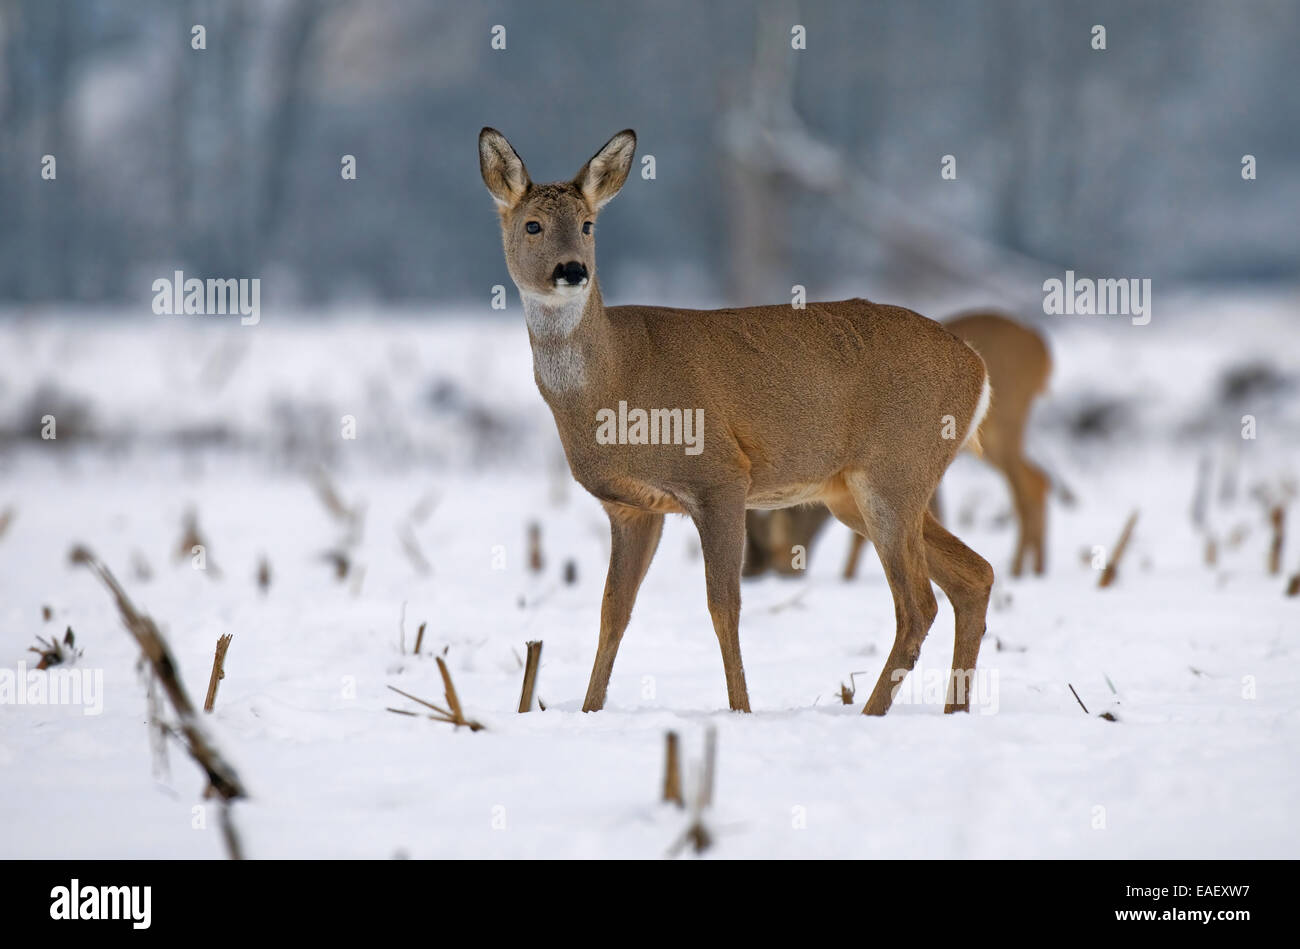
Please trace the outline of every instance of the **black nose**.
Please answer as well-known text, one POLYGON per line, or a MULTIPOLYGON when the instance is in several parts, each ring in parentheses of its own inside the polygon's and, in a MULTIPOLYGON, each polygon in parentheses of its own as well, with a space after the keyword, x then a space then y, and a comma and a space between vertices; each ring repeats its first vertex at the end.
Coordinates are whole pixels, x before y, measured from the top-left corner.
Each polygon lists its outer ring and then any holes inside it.
POLYGON ((588 277, 588 270, 583 263, 576 261, 571 261, 566 263, 557 265, 553 273, 553 278, 556 283, 564 282, 571 286, 579 284, 588 277))

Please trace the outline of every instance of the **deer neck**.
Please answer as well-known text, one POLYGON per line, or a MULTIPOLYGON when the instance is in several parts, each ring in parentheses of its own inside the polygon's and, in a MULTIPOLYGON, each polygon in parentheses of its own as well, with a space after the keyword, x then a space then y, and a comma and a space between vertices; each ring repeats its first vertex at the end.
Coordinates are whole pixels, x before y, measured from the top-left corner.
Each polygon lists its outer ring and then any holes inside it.
POLYGON ((549 403, 581 401, 591 391, 593 383, 608 377, 614 361, 612 330, 598 286, 593 278, 585 294, 558 302, 542 297, 523 295, 523 304, 533 355, 535 375, 544 396, 549 403))

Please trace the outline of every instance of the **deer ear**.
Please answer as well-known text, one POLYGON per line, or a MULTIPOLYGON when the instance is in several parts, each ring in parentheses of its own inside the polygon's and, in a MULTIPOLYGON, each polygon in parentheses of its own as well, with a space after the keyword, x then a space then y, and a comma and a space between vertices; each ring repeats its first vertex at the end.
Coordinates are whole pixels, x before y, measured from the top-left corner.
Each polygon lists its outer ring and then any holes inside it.
POLYGON ((518 203, 530 186, 531 182, 523 162, 505 137, 494 129, 485 127, 481 130, 479 138, 479 153, 481 174, 488 189, 499 206, 504 210, 514 207, 518 203))
POLYGON ((592 157, 574 179, 573 183, 581 192, 592 207, 598 209, 614 197, 624 185, 630 170, 636 147, 636 136, 634 130, 628 129, 616 134, 592 157))

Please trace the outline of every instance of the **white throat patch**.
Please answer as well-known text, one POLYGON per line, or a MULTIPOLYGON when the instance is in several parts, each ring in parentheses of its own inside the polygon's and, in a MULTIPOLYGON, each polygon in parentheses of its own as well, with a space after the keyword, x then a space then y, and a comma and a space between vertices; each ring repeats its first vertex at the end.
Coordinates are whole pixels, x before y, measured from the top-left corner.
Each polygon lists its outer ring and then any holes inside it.
POLYGON ((581 291, 556 291, 553 295, 543 296, 521 293, 526 321, 534 336, 540 338, 555 339, 569 336, 581 321, 588 297, 588 292, 585 286, 581 291))
POLYGON ((581 322, 589 294, 584 287, 583 292, 545 297, 521 293, 526 322, 533 336, 533 359, 535 372, 541 384, 553 392, 565 392, 581 388, 585 382, 585 359, 578 342, 570 337, 581 322))

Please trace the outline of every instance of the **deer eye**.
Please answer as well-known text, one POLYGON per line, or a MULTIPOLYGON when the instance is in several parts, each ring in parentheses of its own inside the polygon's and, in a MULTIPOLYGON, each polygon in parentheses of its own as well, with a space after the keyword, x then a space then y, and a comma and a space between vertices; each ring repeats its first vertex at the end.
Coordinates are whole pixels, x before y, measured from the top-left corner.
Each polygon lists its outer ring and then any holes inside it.
POLYGON ((592 228, 592 222, 588 221, 583 223, 582 232, 585 236, 591 234, 592 228))
POLYGON ((536 221, 528 221, 525 226, 527 233, 532 234, 540 233, 541 229, 541 225, 536 221))

